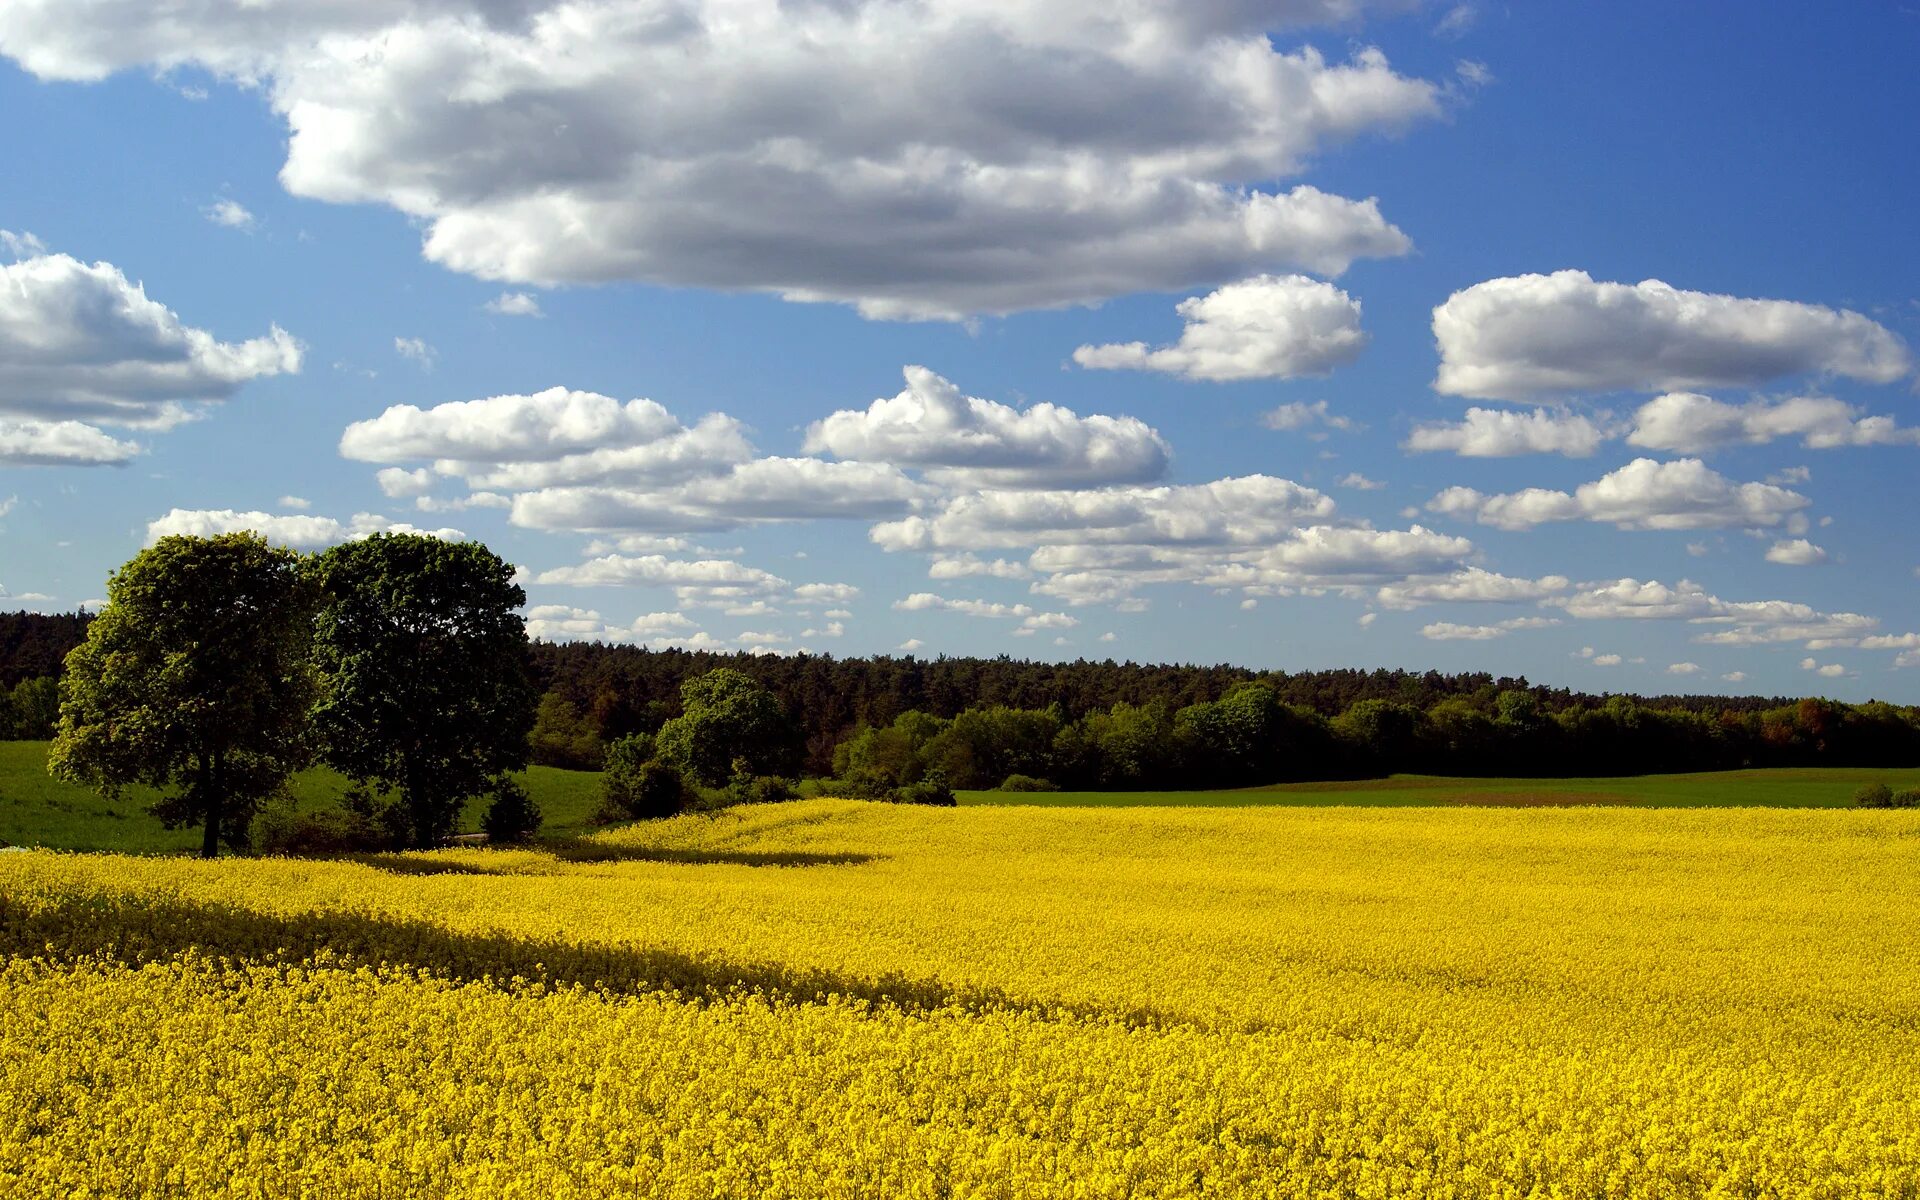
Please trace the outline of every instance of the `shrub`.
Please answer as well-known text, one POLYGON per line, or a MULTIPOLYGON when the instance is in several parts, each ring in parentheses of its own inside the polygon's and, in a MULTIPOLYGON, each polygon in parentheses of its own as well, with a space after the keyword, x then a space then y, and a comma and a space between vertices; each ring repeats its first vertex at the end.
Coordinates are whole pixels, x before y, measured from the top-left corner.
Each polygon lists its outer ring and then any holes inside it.
POLYGON ((556 694, 547 692, 540 702, 529 738, 531 761, 536 764, 578 770, 598 770, 604 766, 605 748, 596 729, 574 706, 556 694))
POLYGON ((1874 783, 1860 787, 1854 794, 1853 803, 1855 808, 1888 808, 1893 806, 1893 793, 1885 783, 1874 783))
POLYGON ((896 803, 952 807, 957 805, 957 799, 950 787, 935 778, 897 788, 892 791, 890 799, 896 803))
POLYGON ((895 786, 883 775, 869 770, 859 770, 840 780, 827 782, 823 794, 838 798, 883 801, 894 799, 895 786))
POLYGON ((490 843, 505 844, 527 841, 536 832, 542 821, 542 814, 538 805, 521 785, 509 779, 502 779, 494 789, 492 800, 482 820, 482 827, 490 843))
POLYGON ((1920 808, 1920 789, 1910 788, 1893 793, 1890 798, 1889 807, 1905 809, 1910 808, 1920 808))
POLYGON ((667 818, 686 810, 694 798, 681 772, 670 764, 652 760, 616 772, 613 768, 613 750, 609 751, 609 770, 603 777, 604 804, 597 817, 603 821, 667 818))
POLYGON ((751 777, 746 786, 744 799, 745 803, 771 803, 787 801, 796 798, 797 794, 791 782, 778 776, 764 775, 751 777))
POLYGON ((254 820, 251 831, 252 849, 263 855, 304 856, 376 851, 387 848, 391 839, 364 813, 347 807, 300 811, 290 799, 283 798, 269 802, 254 820))
POLYGON ((654 759, 654 742, 648 734, 635 734, 615 740, 605 750, 602 780, 603 804, 599 815, 602 820, 611 821, 630 819, 636 809, 641 767, 654 759))
POLYGON ((1000 785, 999 790, 1005 792, 1051 792, 1059 790, 1059 786, 1047 779, 1017 773, 1008 776, 1000 785))

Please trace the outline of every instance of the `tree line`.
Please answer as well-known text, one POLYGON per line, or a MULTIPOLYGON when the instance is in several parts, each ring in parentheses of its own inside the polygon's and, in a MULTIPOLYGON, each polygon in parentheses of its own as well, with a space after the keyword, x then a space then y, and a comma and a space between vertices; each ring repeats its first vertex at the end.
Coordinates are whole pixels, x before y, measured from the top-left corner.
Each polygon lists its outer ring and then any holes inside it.
MULTIPOLYGON (((533 647, 534 672, 544 692, 533 734, 535 761, 591 769, 607 742, 653 731, 677 714, 681 683, 723 667, 760 682, 792 717, 788 754, 802 773, 845 781, 875 737, 889 744, 881 755, 899 759, 898 741, 939 741, 926 753, 952 787, 992 787, 1017 774, 1076 789, 1232 786, 1287 780, 1357 778, 1404 772, 1468 775, 1616 775, 1790 765, 1909 765, 1920 760, 1920 709, 1877 702, 1854 705, 1816 698, 1590 695, 1487 674, 1391 671, 1256 672, 1238 667, 962 658, 759 656, 574 643, 533 647)), ((893 773, 894 787, 912 780, 919 767, 893 773)))
MULTIPOLYGON (((300 726, 311 756, 404 801, 382 815, 399 842, 417 845, 445 830, 462 797, 500 786, 515 761, 599 770, 616 744, 630 769, 661 763, 692 786, 774 794, 773 779, 827 778, 847 792, 895 798, 926 782, 942 787, 1195 788, 1415 772, 1457 775, 1612 775, 1794 765, 1906 766, 1920 760, 1920 709, 1874 702, 1855 705, 1814 698, 1590 695, 1487 674, 1390 671, 1258 672, 1228 665, 1027 662, 1012 659, 731 655, 585 643, 527 645, 515 607, 525 600, 484 546, 457 551, 487 565, 492 635, 458 654, 433 636, 442 617, 413 609, 434 591, 409 575, 426 561, 388 569, 380 586, 349 584, 348 563, 453 543, 385 536, 288 562, 313 593, 292 607, 311 627, 311 692, 300 726), (489 731, 497 757, 453 763, 448 750, 413 752, 404 763, 391 747, 432 708, 424 698, 439 688, 462 700, 434 723, 489 731), (515 682, 488 717, 474 683, 497 675, 515 682), (363 695, 342 683, 373 678, 376 657, 388 675, 363 695)), ((39 657, 77 631, 88 639, 133 619, 0 615, 0 643, 39 657)), ((25 679, 6 695, 16 709, 46 713, 47 684, 25 679)), ((653 771, 657 799, 671 782, 653 771)))
POLYGON ((935 777, 956 788, 1175 789, 1249 786, 1276 782, 1378 777, 1402 772, 1465 776, 1606 776, 1793 765, 1909 766, 1920 761, 1920 710, 1877 703, 1857 706, 1812 699, 1760 710, 1709 712, 1651 706, 1621 695, 1594 707, 1544 711, 1530 691, 1502 690, 1485 706, 1463 696, 1426 708, 1380 699, 1360 700, 1332 719, 1310 707, 1286 704, 1268 684, 1249 681, 1217 699, 1177 708, 1166 702, 1120 703, 1074 718, 1061 708, 974 707, 949 719, 911 710, 885 726, 865 726, 835 748, 834 773, 855 786, 897 786, 935 777))

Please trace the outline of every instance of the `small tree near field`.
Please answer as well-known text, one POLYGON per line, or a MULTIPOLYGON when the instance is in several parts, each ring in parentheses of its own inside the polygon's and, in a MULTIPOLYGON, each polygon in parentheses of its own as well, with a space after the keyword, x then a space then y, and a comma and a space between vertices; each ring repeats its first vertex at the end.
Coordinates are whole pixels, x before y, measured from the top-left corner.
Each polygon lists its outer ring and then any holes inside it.
POLYGON ((722 787, 731 779, 734 759, 744 759, 751 775, 778 775, 790 769, 798 744, 798 734, 774 695, 750 676, 730 668, 720 668, 681 683, 682 715, 663 724, 655 739, 659 759, 674 765, 704 786, 722 787))
POLYGON ((262 801, 276 793, 307 760, 306 718, 314 693, 308 655, 314 599, 297 553, 269 546, 257 533, 235 533, 210 538, 171 536, 138 554, 108 581, 108 604, 89 627, 86 640, 68 655, 61 689, 59 725, 48 760, 53 775, 116 795, 128 785, 144 784, 174 791, 152 810, 169 828, 201 826, 203 856, 213 858, 221 845, 245 848, 252 817, 262 801))
POLYGON ((323 758, 361 787, 360 798, 399 845, 424 848, 450 836, 467 799, 498 790, 502 774, 525 768, 537 697, 528 677, 522 589, 512 582, 513 568, 482 545, 408 534, 378 535, 330 549, 314 560, 323 606, 316 626, 315 657, 323 688, 313 719, 323 758), (395 793, 397 803, 378 798, 395 793))

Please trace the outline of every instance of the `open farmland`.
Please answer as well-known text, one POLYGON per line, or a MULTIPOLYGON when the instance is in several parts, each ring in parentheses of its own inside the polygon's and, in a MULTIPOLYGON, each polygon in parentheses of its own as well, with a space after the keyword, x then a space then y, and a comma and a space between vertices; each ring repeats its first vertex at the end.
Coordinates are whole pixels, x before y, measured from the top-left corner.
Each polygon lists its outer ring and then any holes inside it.
POLYGON ((6 1025, 0 1043, 0 1191, 10 1194, 697 1196, 1920 1196, 1920 813, 1729 810, 1350 808, 926 809, 823 800, 680 817, 547 850, 443 851, 342 862, 0 855, 6 1025))

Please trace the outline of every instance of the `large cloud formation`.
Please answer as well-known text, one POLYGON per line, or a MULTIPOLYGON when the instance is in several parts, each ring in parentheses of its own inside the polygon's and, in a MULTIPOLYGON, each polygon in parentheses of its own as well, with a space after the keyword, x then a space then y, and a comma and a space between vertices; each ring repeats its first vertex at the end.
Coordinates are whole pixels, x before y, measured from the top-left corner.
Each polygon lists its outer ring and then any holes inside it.
POLYGON ((1442 357, 1435 388, 1452 395, 1507 401, 1583 392, 1660 391, 1758 385, 1773 379, 1807 373, 1823 373, 1887 384, 1914 370, 1913 358, 1901 338, 1860 313, 1783 300, 1749 299, 1677 289, 1655 279, 1629 284, 1596 281, 1580 270, 1490 279, 1454 294, 1433 312, 1433 329, 1442 357))
POLYGON ((1023 410, 963 394, 954 384, 922 366, 904 368, 906 388, 895 396, 875 400, 867 409, 838 411, 808 428, 805 450, 844 458, 931 469, 928 478, 960 486, 1060 488, 1150 482, 1166 473, 1171 449, 1156 431, 1135 417, 1084 416, 1045 402, 1023 410))
POLYGON ((950 317, 1088 302, 1143 290, 1176 291, 1287 269, 1335 276, 1357 258, 1402 255, 1410 245, 1373 203, 1270 182, 1296 175, 1319 148, 1374 131, 1395 131, 1441 112, 1441 88, 1395 72, 1376 49, 1331 62, 1314 49, 1281 50, 1268 36, 1276 27, 1349 19, 1378 4, 1336 0, 1257 5, 1231 0, 1131 0, 1034 5, 994 0, 858 0, 798 4, 761 0, 211 0, 163 6, 128 0, 13 0, 0 8, 0 51, 43 79, 94 80, 120 68, 196 66, 262 89, 291 130, 282 183, 301 197, 386 204, 422 222, 429 259, 483 278, 540 285, 625 279, 851 302, 874 317, 950 317))
MULTIPOLYGON (((297 340, 276 325, 266 336, 238 343, 222 342, 206 331, 188 325, 109 262, 84 263, 64 254, 38 254, 0 267, 0 465, 89 465, 123 463, 140 451, 136 444, 106 435, 98 425, 161 430, 191 419, 202 406, 230 398, 245 381, 300 370, 302 352, 297 340)), ((5 239, 10 246, 38 242, 15 235, 5 239)))

